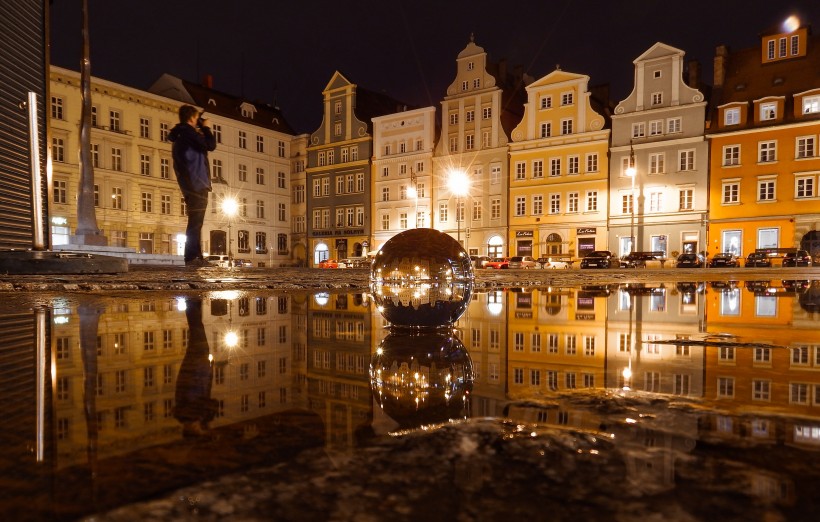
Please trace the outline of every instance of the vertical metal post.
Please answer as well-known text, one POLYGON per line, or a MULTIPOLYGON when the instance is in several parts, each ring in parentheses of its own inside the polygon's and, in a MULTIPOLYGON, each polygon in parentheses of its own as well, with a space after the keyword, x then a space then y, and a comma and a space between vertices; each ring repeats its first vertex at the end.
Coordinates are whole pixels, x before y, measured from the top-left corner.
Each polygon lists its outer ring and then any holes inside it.
POLYGON ((28 96, 27 103, 29 123, 29 133, 31 157, 32 189, 33 227, 33 246, 34 250, 45 250, 45 238, 43 218, 42 173, 40 166, 39 129, 37 115, 37 97, 36 93, 29 91, 28 96))

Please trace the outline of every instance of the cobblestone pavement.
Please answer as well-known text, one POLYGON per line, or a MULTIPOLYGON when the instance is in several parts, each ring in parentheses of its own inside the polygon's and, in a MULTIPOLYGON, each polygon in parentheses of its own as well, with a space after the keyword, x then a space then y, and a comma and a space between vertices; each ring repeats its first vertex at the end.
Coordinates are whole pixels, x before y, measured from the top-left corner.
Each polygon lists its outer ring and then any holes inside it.
MULTIPOLYGON (((6 275, 0 274, 0 292, 72 292, 89 293, 113 291, 174 291, 231 289, 282 290, 339 289, 367 290, 370 273, 365 269, 343 269, 327 270, 308 268, 239 268, 235 269, 209 268, 196 269, 180 266, 131 266, 128 272, 120 274, 6 275)), ((802 279, 820 279, 820 267, 800 268, 777 268, 706 269, 667 269, 557 270, 542 269, 524 270, 492 270, 484 269, 475 271, 475 289, 516 286, 560 286, 606 284, 623 282, 757 280, 802 279)))

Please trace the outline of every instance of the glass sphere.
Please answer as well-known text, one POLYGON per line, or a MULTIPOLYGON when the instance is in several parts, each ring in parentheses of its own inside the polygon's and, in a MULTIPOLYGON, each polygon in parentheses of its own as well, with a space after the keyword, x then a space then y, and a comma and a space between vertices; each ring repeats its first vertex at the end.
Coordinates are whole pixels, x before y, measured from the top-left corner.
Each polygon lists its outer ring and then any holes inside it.
POLYGON ((463 344, 454 334, 451 328, 433 330, 391 329, 389 334, 380 344, 372 358, 370 368, 371 389, 380 410, 392 420, 388 431, 414 428, 419 426, 445 422, 451 419, 462 419, 468 416, 470 395, 474 378, 471 358, 463 344))
POLYGON ((376 255, 371 266, 370 289, 378 310, 395 327, 433 328, 450 325, 464 313, 470 301, 474 280, 473 268, 468 255, 458 242, 450 236, 433 229, 421 228, 401 232, 386 242, 376 255))

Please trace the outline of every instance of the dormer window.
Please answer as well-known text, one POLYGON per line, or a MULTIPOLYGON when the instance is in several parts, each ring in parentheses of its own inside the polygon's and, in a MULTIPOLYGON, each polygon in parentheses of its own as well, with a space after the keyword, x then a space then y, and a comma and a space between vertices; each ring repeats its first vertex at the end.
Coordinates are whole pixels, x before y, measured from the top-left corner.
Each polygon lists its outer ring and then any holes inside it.
POLYGON ((820 113, 820 96, 808 96, 803 99, 803 114, 813 114, 820 113))
POLYGON ((724 111, 724 125, 728 126, 731 125, 736 125, 740 123, 740 108, 731 108, 724 111))
POLYGON ((662 71, 660 70, 657 70, 653 71, 653 77, 654 79, 658 79, 662 77, 662 71))
POLYGON ((651 94, 651 105, 655 106, 660 105, 663 103, 663 93, 661 92, 656 92, 651 94))
POLYGON ((767 44, 767 56, 769 60, 773 60, 775 57, 775 41, 773 40, 769 40, 767 44))
POLYGON ((334 112, 336 115, 340 115, 342 111, 342 105, 341 101, 336 101, 334 105, 334 112))
POLYGON ((790 37, 791 43, 791 55, 794 56, 798 55, 799 51, 799 37, 798 35, 794 35, 790 37))
POLYGON ((467 63, 467 70, 472 71, 474 68, 474 62, 471 61, 467 63))
POLYGON ((772 102, 767 103, 762 103, 760 106, 760 121, 774 120, 777 115, 777 104, 772 102))
POLYGON ((785 37, 781 37, 780 39, 779 37, 779 57, 783 58, 787 56, 786 52, 787 46, 785 37))
POLYGON ((240 105, 240 108, 242 117, 244 117, 253 119, 256 111, 255 105, 245 102, 240 105))

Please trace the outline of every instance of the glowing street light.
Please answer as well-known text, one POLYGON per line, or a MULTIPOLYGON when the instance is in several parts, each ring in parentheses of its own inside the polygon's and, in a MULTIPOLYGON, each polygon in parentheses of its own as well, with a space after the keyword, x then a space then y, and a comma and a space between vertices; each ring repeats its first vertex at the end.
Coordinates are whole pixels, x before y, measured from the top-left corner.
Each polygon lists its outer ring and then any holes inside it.
POLYGON ((457 239, 460 244, 461 242, 460 238, 461 220, 461 198, 469 194, 470 183, 470 179, 465 171, 458 169, 453 169, 449 171, 447 185, 451 193, 456 196, 457 200, 456 214, 457 220, 457 239))

